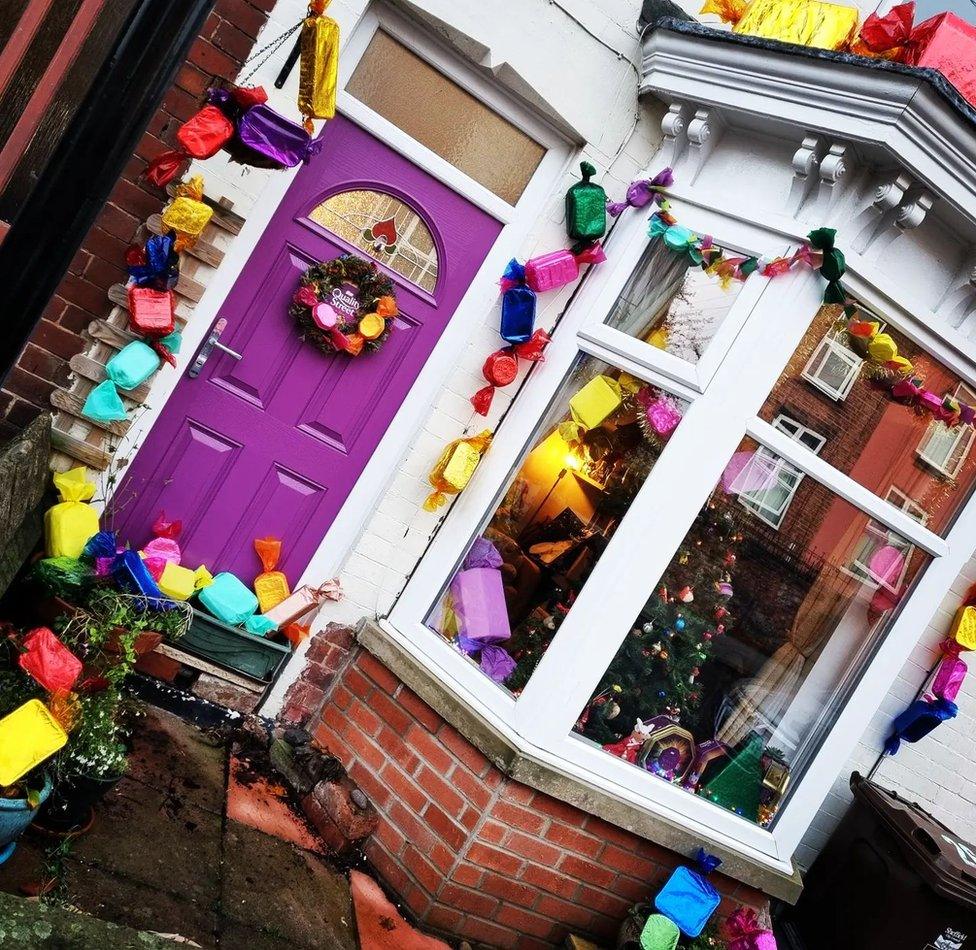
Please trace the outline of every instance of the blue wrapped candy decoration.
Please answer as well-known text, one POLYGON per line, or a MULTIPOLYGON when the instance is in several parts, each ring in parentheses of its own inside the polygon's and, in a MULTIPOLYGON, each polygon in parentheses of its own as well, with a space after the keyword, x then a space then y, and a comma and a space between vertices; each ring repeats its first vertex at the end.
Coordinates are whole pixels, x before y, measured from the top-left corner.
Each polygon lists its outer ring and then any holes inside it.
POLYGON ((721 860, 700 848, 696 858, 697 870, 684 866, 677 867, 654 900, 656 909, 675 923, 683 933, 692 938, 698 938, 722 899, 716 889, 706 880, 706 876, 721 864, 721 860))
POLYGON ((525 284, 525 267, 512 258, 506 269, 500 282, 503 291, 500 335, 509 343, 524 343, 530 339, 534 330, 537 298, 535 292, 525 284))

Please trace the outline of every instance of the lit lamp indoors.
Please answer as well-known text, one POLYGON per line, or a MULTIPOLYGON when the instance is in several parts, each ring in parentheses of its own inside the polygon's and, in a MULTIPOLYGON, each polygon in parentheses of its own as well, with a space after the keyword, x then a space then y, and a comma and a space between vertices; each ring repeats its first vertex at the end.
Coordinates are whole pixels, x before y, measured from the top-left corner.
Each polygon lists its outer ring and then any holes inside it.
POLYGON ((577 453, 573 446, 569 445, 563 457, 563 466, 559 471, 553 483, 531 514, 520 534, 520 539, 535 523, 537 518, 555 491, 561 481, 569 471, 577 472, 582 469, 583 460, 577 453))

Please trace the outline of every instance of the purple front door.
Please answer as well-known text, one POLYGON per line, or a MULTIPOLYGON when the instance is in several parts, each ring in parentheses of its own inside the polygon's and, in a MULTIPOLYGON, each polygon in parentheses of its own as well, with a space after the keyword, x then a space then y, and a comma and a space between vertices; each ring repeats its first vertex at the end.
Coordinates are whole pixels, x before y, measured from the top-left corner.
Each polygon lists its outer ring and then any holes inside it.
POLYGON ((149 539, 151 523, 160 511, 183 521, 183 564, 235 572, 247 584, 260 570, 252 540, 270 534, 284 539, 282 568, 294 583, 306 567, 393 418, 500 230, 500 223, 351 122, 338 116, 324 129, 324 149, 297 176, 217 314, 228 321, 220 342, 243 356, 239 361, 215 348, 197 379, 184 375, 138 453, 118 491, 120 538, 138 547, 149 539), (395 283, 400 313, 394 332, 380 351, 359 356, 325 355, 300 339, 287 309, 304 268, 347 252, 369 255, 349 242, 366 243, 378 261, 394 261, 411 280, 385 266, 395 283))

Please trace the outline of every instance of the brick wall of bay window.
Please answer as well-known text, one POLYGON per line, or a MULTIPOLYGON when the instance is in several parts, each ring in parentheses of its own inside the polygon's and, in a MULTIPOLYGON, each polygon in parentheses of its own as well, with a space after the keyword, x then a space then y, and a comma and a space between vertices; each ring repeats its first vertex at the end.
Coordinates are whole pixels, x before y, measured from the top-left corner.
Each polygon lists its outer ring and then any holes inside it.
POLYGON ((69 269, 0 392, 0 438, 8 437, 23 428, 42 411, 51 411, 50 397, 55 388, 69 383, 69 360, 89 345, 81 335, 93 319, 107 316, 112 306, 106 294, 113 284, 125 281, 124 256, 128 245, 139 236, 146 218, 160 211, 167 200, 165 194, 140 178, 148 161, 174 145, 177 127, 199 109, 203 92, 215 77, 230 80, 237 75, 275 4, 275 0, 218 0, 148 127, 106 203, 70 265, 69 269))
MULTIPOLYGON (((337 756, 379 811, 380 822, 366 855, 377 873, 428 929, 494 947, 539 950, 560 945, 569 932, 584 933, 608 947, 631 904, 650 899, 683 857, 507 777, 372 655, 351 644, 351 633, 334 626, 314 639, 309 649, 312 671, 292 689, 286 708, 293 720, 309 718, 309 694, 302 684, 325 683, 319 706, 307 721, 317 743, 337 756)), ((743 903, 759 907, 766 899, 761 893, 717 874, 712 880, 722 894, 721 916, 743 903)))

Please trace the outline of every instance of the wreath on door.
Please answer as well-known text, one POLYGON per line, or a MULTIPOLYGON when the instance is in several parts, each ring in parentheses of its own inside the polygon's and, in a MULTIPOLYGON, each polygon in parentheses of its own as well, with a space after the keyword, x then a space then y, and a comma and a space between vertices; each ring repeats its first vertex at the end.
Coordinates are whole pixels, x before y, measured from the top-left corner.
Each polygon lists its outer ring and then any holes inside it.
POLYGON ((398 311, 392 281, 380 271, 375 263, 350 254, 315 264, 305 271, 289 308, 290 315, 295 319, 301 338, 328 354, 340 352, 353 356, 380 349, 390 335, 398 311))

